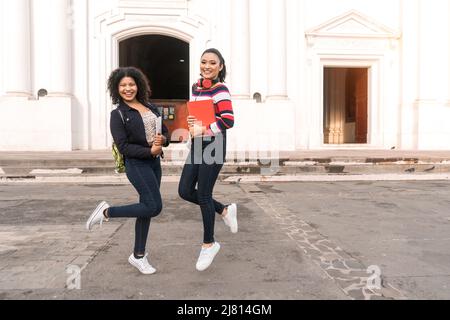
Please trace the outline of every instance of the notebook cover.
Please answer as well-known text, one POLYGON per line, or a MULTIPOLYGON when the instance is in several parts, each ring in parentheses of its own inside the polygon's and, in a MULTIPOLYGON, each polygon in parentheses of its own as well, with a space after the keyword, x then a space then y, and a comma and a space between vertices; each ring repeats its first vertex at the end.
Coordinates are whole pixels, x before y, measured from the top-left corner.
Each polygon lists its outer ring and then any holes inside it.
POLYGON ((162 134, 162 117, 160 116, 161 117, 157 117, 156 122, 156 134, 162 134))
POLYGON ((207 127, 211 124, 216 122, 216 119, 213 100, 202 100, 200 101, 191 101, 187 102, 188 111, 190 116, 194 116, 197 120, 202 122, 202 126, 206 126, 207 127))

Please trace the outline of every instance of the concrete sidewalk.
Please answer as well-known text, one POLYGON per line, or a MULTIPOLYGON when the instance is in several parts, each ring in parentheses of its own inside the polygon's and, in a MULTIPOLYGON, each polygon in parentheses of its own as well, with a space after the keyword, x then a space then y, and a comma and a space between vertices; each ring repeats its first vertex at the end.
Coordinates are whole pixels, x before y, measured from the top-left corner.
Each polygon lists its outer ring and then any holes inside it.
MULTIPOLYGON (((446 289, 435 284, 448 269, 446 265, 447 239, 434 249, 428 246, 429 242, 414 242, 415 249, 411 255, 406 249, 399 260, 382 254, 399 254, 390 250, 398 231, 405 230, 413 240, 422 229, 404 229, 410 213, 400 209, 394 217, 381 211, 378 215, 389 217, 390 228, 387 234, 379 223, 363 224, 368 217, 359 211, 360 195, 344 194, 348 201, 341 220, 332 217, 338 211, 329 209, 336 201, 336 195, 329 191, 322 195, 321 190, 334 187, 327 184, 301 184, 289 185, 251 184, 246 185, 219 183, 214 194, 217 200, 238 202, 239 208, 239 232, 233 235, 217 216, 215 237, 222 247, 212 266, 204 272, 195 271, 195 265, 202 240, 202 224, 199 208, 181 200, 177 194, 177 184, 164 182, 162 189, 164 208, 162 214, 152 221, 148 245, 149 258, 158 273, 148 276, 142 275, 126 261, 133 249, 134 219, 116 219, 91 232, 85 230, 84 225, 88 215, 101 199, 107 199, 113 206, 136 202, 136 195, 131 186, 43 185, 0 185, 0 299, 67 299, 186 300, 309 300, 388 299, 425 298, 434 292, 435 297, 449 297, 446 289), (420 291, 413 286, 414 264, 421 256, 422 251, 434 254, 429 264, 422 264, 420 272, 429 272, 430 281, 419 284, 420 291), (381 268, 380 278, 372 283, 373 275, 369 267, 375 263, 381 268), (348 222, 366 227, 360 234, 357 228, 347 229, 348 222), (408 273, 400 272, 405 267, 403 260, 408 262, 408 273), (383 241, 377 241, 380 231, 383 235, 383 241), (360 246, 369 242, 370 248, 360 246)), ((425 223, 426 229, 435 228, 435 238, 447 237, 445 219, 425 223)), ((354 190, 353 184, 340 184, 338 189, 347 192, 354 190)), ((400 188, 399 184, 389 184, 388 194, 400 188)), ((394 199, 411 197, 411 193, 407 192, 394 199)), ((362 192, 371 192, 372 187, 369 183, 362 192)), ((434 185, 423 184, 427 191, 434 185)), ((377 202, 387 198, 383 193, 377 202)), ((442 193, 442 201, 448 198, 442 193)), ((439 215, 446 219, 443 211, 439 215)))
POLYGON ((152 221, 147 248, 150 260, 158 273, 144 277, 126 261, 133 249, 134 219, 115 219, 89 233, 83 228, 87 218, 100 200, 105 199, 115 206, 133 203, 138 199, 135 190, 128 185, 45 184, 0 184, 0 299, 67 299, 198 300, 270 300, 424 299, 448 299, 450 282, 449 241, 450 217, 448 211, 450 200, 449 181, 413 182, 381 182, 235 183, 217 183, 214 198, 225 203, 237 201, 239 208, 239 232, 232 235, 220 218, 216 218, 215 237, 222 247, 211 268, 204 272, 195 271, 195 265, 202 239, 202 221, 199 208, 179 199, 176 183, 162 183, 163 213, 152 221))
POLYGON ((216 240, 220 242, 222 247, 212 266, 205 272, 197 272, 195 267, 203 237, 201 218, 198 208, 181 200, 176 193, 177 185, 169 183, 162 186, 164 198, 164 212, 152 221, 148 243, 149 260, 158 272, 149 276, 142 275, 128 263, 127 259, 133 249, 134 233, 134 219, 116 219, 91 232, 84 230, 86 216, 96 204, 95 198, 109 198, 113 205, 135 202, 135 191, 130 187, 101 186, 97 188, 70 186, 64 188, 33 186, 5 186, 1 198, 15 194, 10 201, 17 201, 15 209, 0 201, 5 206, 0 225, 0 299, 157 299, 207 299, 350 299, 312 261, 305 259, 296 244, 274 224, 272 217, 260 209, 256 203, 237 185, 218 184, 216 195, 221 200, 231 199, 239 203, 240 232, 232 235, 218 216, 216 223, 216 240), (20 200, 20 190, 27 190, 34 202, 33 219, 25 219, 29 210, 20 200), (69 272, 78 268, 81 272, 79 287, 69 272), (51 201, 50 198, 60 198, 58 202, 51 201))

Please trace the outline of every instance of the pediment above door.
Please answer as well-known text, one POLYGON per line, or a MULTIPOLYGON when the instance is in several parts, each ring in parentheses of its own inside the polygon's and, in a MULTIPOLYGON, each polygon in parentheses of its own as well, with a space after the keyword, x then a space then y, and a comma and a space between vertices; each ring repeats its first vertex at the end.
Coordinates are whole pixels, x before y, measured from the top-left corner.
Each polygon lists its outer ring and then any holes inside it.
POLYGON ((307 38, 324 37, 362 38, 372 38, 395 39, 400 38, 400 34, 396 31, 389 28, 369 17, 355 10, 353 10, 340 16, 334 18, 316 27, 309 29, 306 33, 307 38))

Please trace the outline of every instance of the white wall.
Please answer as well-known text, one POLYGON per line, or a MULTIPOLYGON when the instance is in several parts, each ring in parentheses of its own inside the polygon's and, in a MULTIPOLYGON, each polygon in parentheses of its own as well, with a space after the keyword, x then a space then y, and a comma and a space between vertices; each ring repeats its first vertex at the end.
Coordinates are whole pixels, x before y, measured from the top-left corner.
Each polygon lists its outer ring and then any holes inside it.
POLYGON ((72 145, 71 134, 72 129, 71 118, 71 99, 66 97, 43 98, 39 100, 29 100, 26 98, 10 98, 0 98, 0 120, 1 136, 0 151, 72 151, 72 145))
MULTIPOLYGON (((265 101, 269 83, 268 0, 249 0, 250 12, 250 44, 249 55, 250 99, 236 99, 234 103, 236 115, 236 128, 230 132, 230 146, 254 148, 254 136, 266 143, 271 135, 282 150, 323 148, 321 137, 321 68, 323 61, 337 61, 343 57, 352 63, 359 59, 373 65, 376 71, 372 86, 377 93, 372 99, 371 127, 374 131, 376 142, 370 147, 387 148, 395 145, 404 149, 450 149, 450 47, 450 5, 448 0, 286 0, 287 60, 287 97, 281 100, 265 101), (399 41, 386 38, 380 42, 359 38, 339 40, 324 37, 318 42, 308 42, 304 32, 352 10, 360 12, 376 23, 402 35, 399 41), (263 104, 257 104, 250 98, 256 91, 263 95, 263 104)), ((233 76, 239 77, 240 68, 232 60, 233 40, 232 33, 233 17, 230 0, 153 1, 149 0, 72 0, 74 24, 71 36, 73 70, 70 97, 60 100, 42 99, 38 101, 0 97, 0 133, 15 138, 0 140, 0 150, 45 150, 104 149, 110 146, 109 115, 111 107, 106 89, 106 78, 117 65, 117 44, 118 38, 150 32, 178 37, 191 44, 191 82, 198 78, 200 53, 207 47, 216 47, 221 50, 227 60, 230 73, 228 84, 233 94, 233 76), (4 119, 20 119, 24 113, 31 116, 21 122, 11 122, 4 119)), ((34 91, 47 81, 43 59, 33 51, 32 63, 34 91)), ((5 1, 0 1, 1 23, 0 30, 0 71, 5 70, 5 26, 8 22, 8 14, 4 11, 5 1)), ((42 23, 33 27, 33 35, 40 34, 39 44, 43 44, 46 25, 42 23)), ((0 72, 0 96, 5 92, 6 72, 0 72)), ((30 0, 36 5, 41 0, 30 0)))
MULTIPOLYGON (((71 79, 70 32, 67 25, 68 0, 28 0, 20 2, 20 6, 12 6, 8 7, 9 12, 1 10, 3 26, 14 26, 9 30, 16 30, 17 43, 0 36, 3 59, 2 72, 5 81, 9 77, 15 76, 14 81, 10 81, 7 88, 8 96, 3 95, 0 99, 0 131, 2 138, 0 142, 0 150, 47 151, 67 151, 72 150, 72 110, 71 79), (29 96, 31 90, 36 94, 37 88, 44 88, 48 90, 50 96, 37 100, 33 96, 29 96), (17 48, 17 54, 7 54, 9 61, 5 61, 7 49, 17 48), (17 64, 17 72, 9 70, 17 64), (30 25, 21 23, 30 19, 30 25), (30 90, 32 86, 31 81, 35 89, 30 90)), ((6 8, 4 0, 2 2, 2 9, 6 8)), ((3 35, 7 32, 4 28, 3 35)))
POLYGON ((418 147, 421 149, 450 149, 450 127, 447 123, 450 115, 450 105, 448 89, 450 81, 449 74, 445 71, 449 69, 449 58, 450 54, 449 41, 449 34, 445 32, 449 29, 449 20, 450 4, 448 0, 428 0, 430 1, 419 0, 419 7, 420 16, 419 25, 419 53, 420 57, 419 68, 419 96, 417 101, 418 113, 418 138, 419 136, 418 147))
POLYGON ((2 71, 5 70, 5 51, 3 48, 4 40, 5 34, 4 36, 6 20, 4 16, 5 14, 4 8, 5 4, 5 1, 0 1, 0 20, 1 18, 0 25, 0 77, 0 96, 4 95, 5 91, 4 90, 4 82, 5 72, 2 71))
POLYGON ((89 93, 90 89, 88 57, 89 56, 88 37, 88 33, 90 22, 88 18, 88 2, 93 2, 88 0, 75 0, 72 5, 72 29, 73 35, 72 39, 73 55, 73 88, 74 102, 72 115, 73 141, 73 149, 78 150, 86 150, 90 148, 89 107, 90 109, 89 93))

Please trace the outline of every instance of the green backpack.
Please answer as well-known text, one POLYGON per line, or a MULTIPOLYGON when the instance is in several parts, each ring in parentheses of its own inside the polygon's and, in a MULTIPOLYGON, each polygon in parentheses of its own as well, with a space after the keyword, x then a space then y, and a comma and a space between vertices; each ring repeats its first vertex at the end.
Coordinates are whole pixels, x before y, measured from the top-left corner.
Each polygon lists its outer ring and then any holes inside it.
MULTIPOLYGON (((115 172, 118 174, 125 173, 125 164, 123 155, 120 152, 115 142, 113 142, 112 147, 112 153, 115 163, 115 172)), ((125 125, 124 119, 122 114, 120 110, 117 110, 119 113, 122 119, 123 124, 125 125)))

